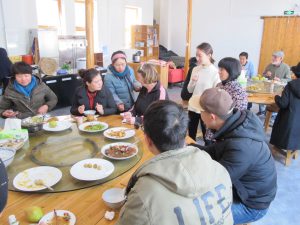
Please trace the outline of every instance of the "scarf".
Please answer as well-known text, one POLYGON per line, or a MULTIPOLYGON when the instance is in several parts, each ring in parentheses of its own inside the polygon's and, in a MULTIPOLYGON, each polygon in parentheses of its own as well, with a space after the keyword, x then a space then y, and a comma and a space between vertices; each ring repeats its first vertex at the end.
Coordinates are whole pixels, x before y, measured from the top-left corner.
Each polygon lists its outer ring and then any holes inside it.
POLYGON ((26 96, 26 97, 30 97, 33 90, 37 85, 37 80, 35 76, 32 76, 31 82, 26 86, 23 86, 20 84, 15 80, 13 84, 16 91, 26 96))
POLYGON ((89 101, 89 105, 91 110, 94 109, 94 104, 95 98, 97 94, 97 90, 96 92, 90 92, 87 88, 87 94, 89 101))
POLYGON ((110 64, 109 69, 114 75, 115 75, 121 78, 125 77, 129 72, 129 68, 127 64, 124 71, 120 73, 116 71, 114 67, 111 65, 110 64))

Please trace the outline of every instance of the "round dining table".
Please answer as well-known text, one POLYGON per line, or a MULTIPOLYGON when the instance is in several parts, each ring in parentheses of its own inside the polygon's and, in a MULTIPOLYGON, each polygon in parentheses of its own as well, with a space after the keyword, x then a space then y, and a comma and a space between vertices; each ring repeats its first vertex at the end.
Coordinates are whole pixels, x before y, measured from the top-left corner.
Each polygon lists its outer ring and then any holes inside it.
MULTIPOLYGON (((9 191, 7 204, 0 219, 0 224, 8 224, 8 219, 9 215, 15 215, 21 225, 30 224, 27 220, 24 212, 26 208, 33 206, 40 206, 45 214, 54 210, 67 210, 75 214, 76 218, 76 224, 83 225, 102 225, 115 224, 118 217, 118 211, 114 210, 116 214, 115 218, 111 221, 104 218, 105 212, 112 210, 106 206, 101 197, 103 192, 108 189, 114 187, 125 188, 133 172, 145 161, 153 157, 152 153, 146 149, 143 131, 140 129, 135 129, 136 134, 134 139, 139 139, 140 141, 138 145, 139 151, 143 152, 138 162, 129 170, 106 182, 81 189, 75 189, 72 191, 66 191, 49 193, 37 192, 33 193, 29 192, 20 192, 13 190, 9 191)), ((100 120, 107 123, 111 127, 124 127, 133 128, 133 125, 123 124, 121 116, 117 115, 113 115, 111 116, 101 117, 100 120)), ((30 144, 31 140, 36 140, 36 137, 29 137, 29 148, 33 148, 34 146, 30 144)), ((20 149, 18 154, 21 154, 24 149, 20 149)), ((103 136, 102 132, 96 135, 103 136)), ((8 168, 8 171, 14 169, 9 168, 12 164, 8 168)), ((13 180, 13 177, 8 178, 13 180)), ((94 138, 95 134, 92 134, 94 138)))

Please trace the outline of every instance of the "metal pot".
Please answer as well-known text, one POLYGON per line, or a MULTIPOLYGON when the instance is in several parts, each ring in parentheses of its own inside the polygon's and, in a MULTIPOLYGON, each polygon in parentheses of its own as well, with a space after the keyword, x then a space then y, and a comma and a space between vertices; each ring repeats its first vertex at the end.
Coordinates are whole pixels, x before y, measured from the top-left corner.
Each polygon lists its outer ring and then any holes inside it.
POLYGON ((141 61, 140 56, 141 55, 134 54, 133 57, 133 62, 135 63, 139 63, 141 61))

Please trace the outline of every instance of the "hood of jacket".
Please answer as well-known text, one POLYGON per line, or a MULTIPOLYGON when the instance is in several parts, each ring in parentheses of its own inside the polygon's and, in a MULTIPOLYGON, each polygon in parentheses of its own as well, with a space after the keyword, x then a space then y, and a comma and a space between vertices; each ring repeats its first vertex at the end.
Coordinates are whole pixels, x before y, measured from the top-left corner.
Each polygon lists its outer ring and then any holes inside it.
POLYGON ((220 170, 221 165, 212 159, 206 152, 202 151, 195 147, 191 146, 188 146, 181 149, 167 151, 156 156, 144 164, 135 172, 130 181, 126 191, 127 195, 139 178, 145 176, 149 176, 158 182, 172 192, 185 197, 194 198, 213 188, 215 184, 219 184, 220 180, 224 180, 224 176, 228 176, 228 180, 230 180, 229 176, 225 168, 220 170))
POLYGON ((252 112, 247 110, 243 111, 240 111, 235 109, 232 116, 228 118, 222 128, 215 133, 214 137, 216 140, 226 138, 226 139, 231 138, 249 138, 258 141, 263 141, 265 140, 265 136, 264 131, 262 128, 262 123, 258 117, 252 112))

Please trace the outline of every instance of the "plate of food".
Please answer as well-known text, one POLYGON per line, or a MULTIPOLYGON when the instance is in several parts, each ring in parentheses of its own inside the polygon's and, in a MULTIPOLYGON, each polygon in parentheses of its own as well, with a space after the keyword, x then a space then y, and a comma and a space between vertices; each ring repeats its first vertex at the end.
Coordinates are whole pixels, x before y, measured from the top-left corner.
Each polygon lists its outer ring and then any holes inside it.
POLYGON ((46 189, 54 185, 60 181, 62 177, 62 173, 58 168, 47 166, 38 166, 40 167, 35 167, 25 170, 21 172, 14 178, 13 183, 14 187, 19 190, 29 192, 34 191, 38 191, 46 189))
POLYGON ((85 132, 93 133, 102 131, 108 128, 108 124, 103 122, 98 121, 95 121, 91 122, 87 122, 80 124, 78 128, 82 131, 85 132))
POLYGON ((117 140, 121 140, 130 138, 134 136, 135 135, 135 131, 134 129, 130 129, 125 127, 115 127, 113 128, 107 129, 104 133, 103 132, 104 136, 110 139, 117 140))
POLYGON ((107 160, 98 158, 90 158, 92 159, 88 159, 82 160, 73 165, 70 170, 71 175, 75 178, 79 180, 86 181, 93 181, 103 179, 111 175, 113 172, 115 168, 113 164, 107 160))
POLYGON ((52 132, 56 132, 68 130, 70 127, 71 129, 72 124, 68 121, 51 121, 43 125, 43 130, 52 132))
POLYGON ((101 149, 101 153, 105 156, 111 159, 118 160, 123 160, 131 158, 138 154, 138 148, 135 144, 124 142, 115 142, 117 143, 108 144, 102 147, 101 149))
POLYGON ((0 140, 0 148, 10 148, 15 150, 16 151, 20 149, 24 146, 25 142, 25 140, 21 139, 2 139, 4 140, 0 140))
POLYGON ((50 212, 43 216, 41 220, 39 221, 39 225, 75 225, 76 221, 76 217, 75 216, 72 212, 65 210, 52 210, 54 211, 50 212))

